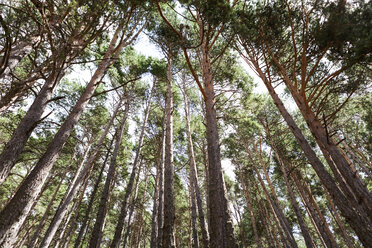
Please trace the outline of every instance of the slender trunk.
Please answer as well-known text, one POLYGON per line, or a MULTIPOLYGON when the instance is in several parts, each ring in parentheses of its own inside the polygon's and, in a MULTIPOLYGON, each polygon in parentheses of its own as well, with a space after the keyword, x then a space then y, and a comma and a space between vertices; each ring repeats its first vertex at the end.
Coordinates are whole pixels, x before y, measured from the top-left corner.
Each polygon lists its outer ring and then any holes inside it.
POLYGON ((290 244, 291 247, 297 247, 297 244, 295 240, 291 229, 289 225, 289 223, 282 210, 281 209, 279 202, 270 178, 267 171, 265 163, 262 158, 261 153, 257 148, 255 144, 253 144, 253 146, 259 159, 259 164, 261 164, 261 166, 265 175, 266 181, 268 182, 269 186, 272 196, 270 196, 269 192, 268 192, 261 176, 259 173, 258 168, 256 167, 252 152, 250 150, 247 143, 244 141, 245 146, 252 163, 265 194, 270 202, 281 225, 285 233, 287 238, 286 239, 290 244))
POLYGON ((203 208, 203 205, 201 197, 200 189, 198 181, 196 165, 192 137, 191 135, 189 102, 188 103, 186 89, 184 86, 184 93, 183 91, 184 96, 185 112, 186 124, 186 128, 188 144, 189 159, 190 167, 190 182, 192 202, 193 204, 193 198, 196 199, 197 208, 199 217, 199 221, 201 229, 203 242, 203 248, 209 248, 209 235, 206 226, 203 208))
POLYGON ((131 225, 132 217, 134 212, 135 206, 136 200, 137 202, 137 198, 139 187, 139 181, 142 165, 142 161, 140 161, 139 164, 139 172, 138 172, 135 184, 134 195, 133 193, 132 198, 130 206, 128 220, 127 225, 127 229, 123 238, 123 247, 126 248, 127 242, 131 229, 131 225))
MULTIPOLYGON (((86 210, 85 215, 78 234, 77 239, 76 237, 74 248, 78 248, 82 240, 83 236, 85 232, 88 227, 88 222, 90 215, 91 210, 93 206, 94 200, 98 190, 99 185, 101 181, 104 169, 108 158, 111 151, 107 151, 106 155, 99 174, 95 184, 93 188, 93 190, 89 198, 89 201, 88 206, 86 210)), ((109 150, 110 149, 112 145, 113 139, 112 138, 110 146, 109 150)))
POLYGON ((91 147, 92 143, 94 139, 92 138, 89 142, 87 148, 86 148, 81 162, 79 165, 76 173, 66 192, 64 197, 60 203, 56 212, 53 218, 41 243, 40 248, 44 248, 49 247, 50 243, 52 240, 67 211, 68 211, 68 207, 70 202, 68 197, 73 189, 75 184, 81 184, 77 180, 82 169, 91 147))
POLYGON ((62 184, 65 177, 64 178, 64 174, 62 177, 61 175, 61 179, 55 190, 54 195, 53 193, 51 200, 50 198, 49 203, 35 231, 31 239, 31 240, 27 246, 27 247, 31 248, 35 247, 38 240, 40 236, 41 231, 44 226, 44 223, 45 221, 48 217, 49 212, 52 207, 56 196, 58 192, 60 187, 62 184))
POLYGON ((294 180, 297 185, 299 192, 302 191, 303 196, 308 205, 313 212, 313 216, 316 220, 317 223, 318 221, 318 227, 327 247, 337 247, 337 244, 334 237, 322 212, 321 211, 319 206, 314 198, 310 188, 306 185, 306 183, 299 170, 298 169, 294 175, 292 175, 294 180), (303 182, 302 184, 300 183, 303 182))
POLYGON ((241 167, 239 166, 239 174, 241 182, 243 189, 243 193, 245 198, 251 221, 254 234, 255 240, 256 243, 258 248, 262 248, 262 245, 261 240, 258 234, 257 226, 256 225, 256 220, 253 211, 251 198, 249 194, 245 179, 244 179, 241 167))
POLYGON ((209 56, 208 46, 206 39, 204 39, 201 46, 202 56, 202 73, 204 84, 204 89, 206 96, 205 100, 206 116, 206 135, 208 147, 208 188, 209 202, 208 206, 210 213, 209 225, 210 241, 210 246, 217 248, 230 248, 237 247, 233 226, 228 206, 228 201, 221 168, 220 145, 215 104, 215 96, 211 64, 209 56))
POLYGON ((192 247, 197 248, 199 248, 199 240, 197 226, 197 215, 196 196, 195 191, 193 185, 192 187, 193 182, 190 182, 189 191, 190 202, 191 210, 191 222, 192 240, 192 247))
POLYGON ((372 243, 372 237, 370 234, 372 231, 372 224, 368 217, 365 213, 359 213, 352 207, 354 203, 350 203, 351 199, 347 199, 337 186, 334 180, 325 168, 323 164, 319 159, 302 133, 293 119, 285 108, 282 102, 276 93, 273 87, 262 71, 256 63, 254 63, 255 68, 268 90, 274 102, 285 121, 292 132, 303 151, 313 168, 316 172, 321 182, 330 194, 336 205, 340 210, 345 219, 353 229, 363 244, 367 246, 372 243))
POLYGON ((264 209, 264 213, 267 221, 268 223, 269 230, 268 230, 271 236, 275 241, 276 247, 283 247, 287 247, 283 234, 277 219, 275 215, 275 210, 274 212, 271 204, 269 200, 268 202, 272 211, 274 215, 273 217, 274 221, 274 225, 273 226, 272 221, 269 214, 269 211, 266 206, 266 204, 264 201, 261 205, 264 209), (282 246, 281 246, 278 237, 278 233, 282 241, 282 246), (276 231, 275 229, 276 226, 276 231))
POLYGON ((150 93, 145 112, 145 114, 139 139, 138 146, 133 164, 131 175, 125 191, 125 195, 121 205, 120 215, 116 226, 113 240, 110 246, 112 248, 118 248, 120 245, 120 241, 122 234, 123 227, 127 212, 127 207, 129 199, 130 194, 131 194, 134 181, 136 173, 142 146, 145 133, 146 129, 148 116, 149 116, 152 98, 153 93, 155 88, 156 82, 154 82, 153 86, 150 93))
POLYGON ((89 247, 94 248, 99 247, 101 242, 105 219, 109 203, 108 195, 109 196, 115 183, 114 181, 116 166, 117 165, 116 161, 119 151, 121 144, 125 126, 129 110, 131 98, 132 97, 128 96, 124 113, 120 123, 120 126, 116 133, 116 137, 113 154, 112 153, 111 161, 109 166, 105 183, 100 202, 95 224, 93 228, 92 235, 90 240, 89 247))
POLYGON ((157 247, 160 248, 162 247, 163 226, 164 218, 164 172, 165 150, 165 129, 166 117, 165 110, 164 108, 164 113, 162 126, 163 128, 161 136, 161 145, 160 149, 158 162, 159 166, 159 172, 158 170, 159 176, 159 201, 158 220, 158 230, 157 247))
MULTIPOLYGON (((139 230, 137 234, 137 238, 135 248, 139 248, 141 239, 142 238, 143 224, 144 215, 146 198, 147 188, 149 176, 149 171, 146 172, 145 180, 143 197, 142 202, 140 205, 141 209, 140 219, 139 224, 139 230)), ((135 203, 137 199, 134 199, 134 203, 135 203)))
POLYGON ((157 227, 158 223, 158 218, 159 198, 159 185, 160 175, 159 171, 160 169, 158 164, 156 167, 156 174, 154 188, 153 207, 152 211, 151 226, 151 230, 150 247, 152 248, 156 248, 156 243, 158 236, 158 231, 157 227))
POLYGON ((167 94, 165 106, 166 121, 165 144, 164 182, 164 219, 162 241, 162 247, 167 248, 175 247, 174 226, 175 217, 174 196, 174 175, 173 152, 173 103, 172 80, 172 59, 170 54, 168 54, 168 80, 167 94))
POLYGON ((119 26, 101 63, 83 93, 67 118, 49 145, 45 153, 38 162, 35 167, 21 185, 12 199, 0 213, 0 246, 7 247, 12 246, 20 227, 24 221, 28 214, 32 205, 40 191, 51 169, 58 158, 59 154, 84 110, 99 84, 106 70, 115 61, 111 58, 117 58, 125 43, 119 43, 115 49, 115 45, 121 31, 122 26, 119 26))
POLYGON ((308 248, 312 248, 313 246, 311 237, 307 227, 301 213, 300 208, 296 200, 296 198, 291 185, 289 182, 287 174, 286 169, 284 166, 284 156, 277 148, 270 134, 269 128, 265 128, 267 136, 270 142, 271 147, 274 149, 274 152, 280 166, 286 186, 287 186, 288 194, 290 198, 292 206, 293 206, 300 228, 305 241, 305 243, 308 248))

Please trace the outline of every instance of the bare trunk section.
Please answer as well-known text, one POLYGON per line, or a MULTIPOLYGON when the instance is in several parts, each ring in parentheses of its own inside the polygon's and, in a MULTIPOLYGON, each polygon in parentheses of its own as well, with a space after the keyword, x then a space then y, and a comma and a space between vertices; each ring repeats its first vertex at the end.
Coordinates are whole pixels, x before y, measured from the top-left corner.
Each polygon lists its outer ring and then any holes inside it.
POLYGON ((164 172, 165 150, 165 130, 166 116, 165 112, 166 110, 164 109, 163 123, 162 128, 163 126, 161 141, 161 145, 159 157, 158 161, 159 171, 158 170, 159 176, 159 198, 158 219, 158 227, 157 225, 158 230, 157 247, 160 248, 162 247, 163 228, 164 216, 164 172))
MULTIPOLYGON (((203 209, 203 205, 201 197, 200 189, 197 176, 197 170, 196 166, 195 159, 193 144, 191 133, 190 120, 190 116, 189 103, 187 99, 187 94, 185 86, 183 90, 184 97, 185 111, 186 124, 186 128, 188 144, 189 159, 190 167, 190 182, 191 200, 191 204, 193 208, 192 213, 197 207, 198 212, 200 227, 201 227, 203 247, 208 248, 209 246, 209 235, 206 226, 205 217, 203 209), (196 203, 198 206, 193 206, 196 203), (196 199, 196 202, 194 202, 194 199, 196 199)), ((197 232, 194 236, 194 240, 197 236, 197 232)), ((195 214, 196 216, 196 211, 195 214)))
POLYGON ((123 247, 126 248, 128 239, 131 229, 131 225, 132 217, 134 212, 135 206, 137 199, 138 192, 139 188, 139 179, 142 167, 142 159, 139 163, 139 164, 138 172, 135 184, 134 195, 133 193, 132 198, 130 206, 126 232, 123 238, 123 247))
MULTIPOLYGON (((352 227, 363 244, 367 246, 372 243, 372 237, 370 234, 372 231, 372 224, 368 217, 365 213, 361 213, 357 211, 352 207, 353 203, 350 202, 340 190, 333 179, 315 153, 293 119, 285 108, 282 102, 276 93, 273 87, 257 63, 253 61, 251 61, 254 67, 267 88, 274 102, 285 121, 295 137, 298 143, 304 152, 305 155, 316 172, 323 186, 327 189, 335 203, 341 212, 345 219, 350 225, 352 227)), ((247 61, 248 65, 251 62, 247 61)))
POLYGON ((9 247, 13 244, 20 227, 27 216, 49 173, 52 168, 69 136, 99 84, 106 70, 115 60, 111 58, 117 58, 125 43, 121 43, 115 48, 122 26, 120 26, 117 30, 102 61, 86 88, 84 92, 79 99, 55 136, 49 145, 45 153, 38 162, 35 167, 21 185, 12 199, 0 213, 0 246, 9 247))
POLYGON ((253 142, 253 146, 255 151, 258 156, 259 162, 265 175, 266 180, 269 186, 271 193, 271 197, 263 180, 257 167, 255 164, 254 155, 250 150, 247 143, 243 141, 251 161, 256 172, 261 185, 268 200, 270 202, 282 228, 286 236, 285 241, 290 243, 289 247, 297 247, 297 244, 295 240, 291 229, 288 221, 281 209, 278 199, 270 178, 267 171, 265 163, 262 158, 261 153, 253 142))
POLYGON ((174 227, 175 216, 174 197, 174 175, 173 152, 173 103, 172 80, 172 59, 170 54, 168 54, 168 73, 167 77, 168 81, 167 94, 165 106, 166 123, 165 142, 164 184, 164 219, 162 241, 162 247, 167 248, 175 248, 174 227))
POLYGON ((331 233, 329 228, 322 213, 320 212, 319 207, 313 198, 312 198, 310 189, 303 183, 302 184, 298 178, 300 172, 297 171, 296 174, 292 173, 292 178, 294 181, 306 208, 307 208, 309 215, 311 219, 314 223, 314 228, 315 227, 318 233, 321 240, 325 247, 332 247, 332 243, 335 243, 333 236, 331 233))
POLYGON ((58 185, 55 190, 54 194, 52 196, 46 209, 45 210, 43 215, 38 225, 35 230, 33 235, 27 247, 31 248, 35 247, 38 240, 40 236, 41 231, 44 226, 44 223, 48 217, 49 212, 52 207, 56 196, 58 192, 60 187, 62 184, 64 179, 65 179, 64 175, 60 177, 62 178, 61 179, 58 185))
MULTIPOLYGON (((92 209, 95 197, 97 193, 99 185, 101 181, 104 169, 110 153, 108 150, 106 155, 99 174, 94 186, 93 190, 89 198, 89 201, 88 206, 86 210, 85 215, 78 234, 77 239, 76 237, 74 248, 78 248, 80 244, 82 241, 83 236, 86 231, 88 227, 88 222, 90 213, 92 209)), ((111 147, 113 142, 113 138, 111 142, 109 150, 111 147)))
POLYGON ((220 147, 215 102, 215 95, 213 81, 211 64, 209 56, 208 45, 205 38, 201 45, 202 55, 202 73, 204 84, 204 89, 206 96, 205 102, 206 114, 206 135, 208 147, 208 193, 209 197, 208 206, 210 213, 209 234, 210 232, 210 246, 217 248, 230 248, 237 247, 237 244, 234 235, 233 223, 232 222, 228 206, 228 201, 222 173, 220 153, 220 147))
POLYGON ((127 207, 130 195, 133 187, 134 181, 137 171, 138 164, 141 151, 145 134, 146 127, 151 105, 152 97, 156 84, 154 81, 150 94, 149 98, 147 102, 144 118, 138 143, 138 147, 136 153, 129 181, 126 188, 124 198, 121 205, 120 215, 116 226, 113 240, 110 246, 112 248, 118 248, 120 245, 120 240, 122 235, 122 231, 124 226, 124 222, 127 214, 127 207))
POLYGON ((296 198, 291 185, 288 178, 285 166, 284 165, 284 157, 282 153, 278 150, 268 128, 269 127, 265 127, 266 133, 268 138, 270 142, 271 147, 274 149, 275 155, 277 159, 283 174, 283 177, 287 187, 289 198, 290 196, 291 203, 293 207, 303 236, 305 241, 306 247, 311 248, 313 247, 313 243, 309 232, 301 213, 300 208, 296 200, 296 198))
POLYGON ((81 162, 78 167, 77 171, 66 192, 64 197, 61 202, 47 230, 42 242, 41 243, 40 248, 43 247, 49 247, 50 243, 53 239, 54 235, 57 230, 67 211, 70 202, 68 197, 73 189, 75 184, 79 184, 82 182, 78 182, 79 174, 80 174, 91 147, 92 143, 94 139, 92 137, 86 148, 81 162))
POLYGON ((250 197, 247 185, 243 175, 241 166, 239 164, 239 175, 243 189, 243 193, 246 200, 246 202, 250 217, 254 233, 255 241, 257 245, 258 248, 262 248, 262 245, 260 237, 259 237, 257 228, 256 223, 256 219, 253 212, 252 203, 251 197, 250 197))
POLYGON ((125 126, 129 111, 131 99, 128 95, 124 113, 120 123, 120 126, 116 133, 116 138, 114 146, 114 150, 111 159, 107 174, 107 175, 98 210, 97 214, 96 221, 93 228, 91 238, 89 244, 89 248, 99 248, 101 243, 104 226, 105 221, 108 208, 109 204, 109 196, 115 183, 114 180, 115 177, 116 163, 117 158, 122 141, 125 126))

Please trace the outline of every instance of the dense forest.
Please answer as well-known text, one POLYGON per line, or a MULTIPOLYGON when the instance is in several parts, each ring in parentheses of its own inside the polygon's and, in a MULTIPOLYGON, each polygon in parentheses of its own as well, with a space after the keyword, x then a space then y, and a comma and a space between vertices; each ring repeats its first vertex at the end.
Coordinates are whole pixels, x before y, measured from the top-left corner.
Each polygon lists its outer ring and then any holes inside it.
POLYGON ((0 0, 0 247, 112 248, 129 247, 263 248, 372 247, 372 2, 367 0, 230 0, 151 0, 0 0))

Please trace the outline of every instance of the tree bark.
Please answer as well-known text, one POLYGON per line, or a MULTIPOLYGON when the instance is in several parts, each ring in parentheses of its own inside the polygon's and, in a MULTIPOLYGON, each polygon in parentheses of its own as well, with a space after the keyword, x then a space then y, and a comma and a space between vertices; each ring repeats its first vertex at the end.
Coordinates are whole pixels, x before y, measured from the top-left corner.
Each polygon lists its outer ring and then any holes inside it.
POLYGON ((78 121, 81 115, 99 84, 106 70, 115 61, 111 58, 117 58, 125 43, 120 43, 115 47, 117 41, 123 25, 120 25, 117 30, 101 63, 83 93, 67 118, 49 145, 45 153, 38 162, 35 167, 21 185, 12 199, 0 213, 0 246, 7 247, 12 246, 19 229, 27 216, 33 203, 40 191, 50 171, 58 157, 71 132, 78 121))
MULTIPOLYGON (((209 248, 209 235, 206 226, 203 208, 203 205, 201 197, 200 189, 198 181, 196 164, 195 159, 193 144, 191 133, 190 120, 190 112, 189 107, 190 109, 189 103, 187 99, 187 94, 186 89, 184 84, 184 89, 183 89, 185 109, 186 128, 188 144, 189 159, 190 167, 190 180, 191 200, 192 206, 194 203, 194 199, 196 199, 196 204, 195 209, 197 208, 198 212, 200 227, 201 227, 203 246, 205 248, 209 248)), ((196 236, 198 235, 193 235, 196 236)))
POLYGON ((295 137, 302 150, 303 150, 305 155, 316 172, 321 182, 330 194, 336 205, 340 210, 345 219, 355 231, 358 237, 364 245, 372 244, 372 236, 368 234, 372 232, 372 224, 368 217, 365 213, 361 213, 352 207, 354 204, 352 199, 348 199, 340 190, 333 179, 315 153, 293 119, 284 106, 274 89, 269 80, 261 69, 258 63, 254 61, 254 59, 249 60, 245 58, 248 64, 252 63, 253 66, 265 85, 269 92, 269 93, 282 116, 295 137))
MULTIPOLYGON (((111 159, 107 174, 107 175, 98 210, 97 214, 96 221, 93 228, 91 238, 89 244, 89 248, 99 248, 101 243, 103 230, 110 199, 108 196, 110 195, 115 183, 114 180, 116 167, 117 163, 116 162, 119 151, 122 141, 125 126, 129 111, 131 99, 131 96, 128 96, 124 113, 120 123, 120 126, 116 133, 116 138, 114 146, 114 150, 111 159)), ((128 94, 131 95, 131 92, 128 94)))
POLYGON ((165 144, 165 152, 164 175, 164 219, 162 241, 162 247, 167 248, 175 248, 174 227, 175 216, 174 197, 174 175, 173 152, 173 103, 172 80, 172 55, 168 54, 168 67, 167 80, 168 84, 167 89, 167 94, 165 106, 166 121, 165 144))
POLYGON ((242 170, 240 165, 238 166, 239 170, 239 175, 243 189, 243 192, 246 202, 250 217, 254 234, 255 240, 256 243, 258 248, 262 248, 262 245, 260 237, 259 237, 257 228, 256 223, 256 219, 253 212, 252 203, 251 198, 249 194, 247 184, 246 186, 245 180, 243 176, 242 170))
MULTIPOLYGON (((89 201, 88 206, 86 210, 85 215, 78 234, 77 239, 76 237, 74 248, 78 248, 82 240, 83 236, 85 232, 88 227, 88 222, 90 213, 92 209, 95 197, 97 193, 99 185, 101 181, 104 169, 105 169, 106 163, 110 153, 110 151, 108 150, 103 163, 97 179, 93 188, 93 190, 89 198, 89 201)), ((111 147, 113 142, 113 138, 111 142, 109 150, 111 147)))
POLYGON ((121 205, 120 215, 116 226, 115 231, 114 237, 110 246, 112 248, 118 248, 120 245, 120 240, 122 235, 122 231, 124 226, 124 222, 127 214, 127 207, 129 199, 130 194, 131 194, 136 174, 140 155, 147 124, 148 117, 150 112, 152 97, 156 84, 154 81, 147 104, 145 112, 144 118, 138 143, 138 146, 133 164, 132 170, 129 181, 126 188, 124 198, 121 205))
POLYGON ((228 206, 228 201, 222 173, 220 151, 220 147, 215 102, 215 96, 212 72, 211 64, 209 56, 209 48, 205 37, 201 45, 202 57, 202 75, 204 83, 204 89, 206 96, 205 100, 206 116, 206 135, 208 147, 208 187, 210 219, 209 227, 210 239, 210 246, 218 248, 230 248, 237 247, 237 244, 234 235, 233 223, 232 222, 228 206))

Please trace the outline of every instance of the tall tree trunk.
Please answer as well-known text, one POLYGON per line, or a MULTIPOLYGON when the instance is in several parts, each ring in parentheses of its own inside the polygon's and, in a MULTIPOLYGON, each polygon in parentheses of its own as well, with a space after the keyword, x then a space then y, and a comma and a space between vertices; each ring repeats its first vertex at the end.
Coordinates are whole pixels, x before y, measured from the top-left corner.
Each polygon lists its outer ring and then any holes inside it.
POLYGON ((206 38, 204 38, 201 45, 202 57, 202 75, 204 83, 204 89, 206 96, 205 100, 206 116, 206 135, 208 147, 208 187, 210 219, 209 227, 210 239, 210 246, 218 248, 230 248, 237 247, 237 244, 234 235, 233 225, 228 206, 228 201, 222 173, 220 151, 220 142, 219 138, 215 102, 215 96, 214 87, 211 64, 209 54, 209 50, 206 38))
POLYGON ((78 121, 80 117, 99 84, 107 68, 114 62, 113 58, 117 58, 125 43, 120 43, 115 47, 117 41, 123 25, 120 25, 115 33, 107 51, 104 57, 86 88, 61 127, 52 140, 47 149, 27 178, 23 182, 12 199, 0 213, 0 246, 7 247, 12 246, 19 229, 27 216, 33 203, 40 191, 50 171, 58 157, 71 132, 78 121))
POLYGON ((297 171, 291 174, 294 181, 302 199, 303 199, 305 207, 309 210, 309 214, 310 218, 314 221, 316 229, 317 229, 321 239, 323 243, 326 247, 336 247, 337 245, 326 221, 321 211, 320 210, 318 205, 312 196, 310 189, 306 186, 303 180, 302 175, 299 179, 300 173, 301 172, 297 171))
POLYGON ((122 234, 123 227, 127 212, 127 207, 129 199, 130 194, 131 194, 136 174, 142 146, 145 133, 147 124, 148 116, 149 116, 152 98, 153 93, 156 85, 156 81, 154 81, 147 104, 145 112, 144 118, 138 143, 138 146, 133 164, 132 170, 129 181, 126 188, 124 198, 121 204, 120 214, 117 225, 116 225, 114 237, 112 242, 110 246, 112 248, 118 248, 120 245, 120 241, 122 234))
POLYGON ((280 98, 279 98, 269 80, 259 66, 258 63, 252 60, 250 61, 246 60, 248 64, 252 63, 255 69, 264 83, 269 93, 282 116, 295 137, 297 141, 313 168, 316 172, 323 186, 327 189, 335 203, 341 212, 345 219, 353 229, 363 244, 367 246, 372 243, 372 237, 370 234, 372 231, 372 224, 366 213, 361 213, 352 207, 355 205, 353 199, 348 199, 340 190, 334 180, 328 172, 323 164, 319 159, 295 122, 284 106, 280 98))
POLYGON ((123 247, 126 248, 127 243, 129 235, 131 230, 132 218, 134 211, 137 199, 138 192, 139 188, 139 180, 141 172, 142 166, 142 158, 140 162, 139 161, 139 166, 136 180, 135 185, 134 193, 132 196, 132 198, 130 206, 128 220, 127 225, 127 229, 123 238, 123 247))
POLYGON ((243 189, 243 193, 245 198, 251 221, 254 234, 255 240, 256 243, 258 248, 262 248, 262 245, 260 237, 259 237, 257 228, 256 223, 256 219, 254 215, 252 206, 252 202, 251 198, 249 194, 248 187, 247 187, 245 179, 244 179, 241 166, 240 165, 238 166, 239 170, 239 175, 240 179, 243 189))
POLYGON ((150 248, 156 248, 156 246, 158 235, 158 227, 157 229, 158 222, 159 194, 159 186, 160 176, 159 169, 160 171, 159 164, 157 164, 156 169, 156 174, 154 187, 155 189, 154 190, 153 205, 151 223, 151 231, 150 244, 150 248))
POLYGON ((313 247, 312 242, 313 244, 310 234, 302 216, 301 212, 291 185, 289 182, 285 166, 284 165, 284 160, 285 162, 284 156, 278 149, 270 133, 270 131, 268 127, 264 125, 268 140, 269 140, 270 144, 274 151, 276 157, 280 166, 286 186, 287 186, 288 194, 295 212, 301 231, 305 241, 305 243, 308 248, 312 248, 313 247))
MULTIPOLYGON (((135 248, 139 248, 141 239, 142 239, 143 224, 145 207, 145 203, 147 199, 146 197, 148 181, 149 177, 149 170, 147 170, 145 174, 145 177, 144 190, 142 202, 140 203, 141 211, 139 223, 139 229, 137 234, 136 245, 134 246, 135 248)), ((135 198, 133 203, 136 203, 137 199, 136 200, 135 198)))
MULTIPOLYGON (((109 196, 115 183, 114 180, 116 167, 117 163, 116 162, 119 151, 122 141, 122 139, 126 122, 128 116, 131 98, 132 97, 128 96, 124 113, 120 123, 120 126, 116 133, 116 138, 114 146, 114 150, 111 159, 107 174, 107 175, 98 210, 95 224, 94 225, 89 245, 90 248, 96 248, 100 247, 101 240, 104 227, 104 223, 105 221, 109 203, 109 196)), ((132 93, 130 91, 129 95, 132 93)))
POLYGON ((209 235, 206 226, 203 208, 203 205, 201 197, 200 189, 198 181, 196 164, 195 162, 195 158, 192 138, 191 134, 190 119, 190 110, 189 103, 187 99, 187 94, 186 89, 184 84, 184 89, 183 89, 185 109, 186 128, 188 144, 189 159, 190 167, 190 181, 192 205, 193 205, 193 198, 196 199, 197 208, 198 212, 200 226, 201 228, 203 243, 203 248, 209 248, 209 235))
POLYGON ((166 109, 164 109, 163 120, 162 126, 163 128, 161 136, 161 146, 159 154, 158 163, 159 169, 158 174, 159 172, 159 197, 158 218, 158 231, 157 246, 158 248, 162 248, 163 227, 164 217, 164 173, 165 151, 165 134, 166 130, 165 126, 166 120, 166 109))
POLYGON ((267 171, 265 163, 262 158, 261 153, 263 151, 259 151, 253 141, 253 146, 259 160, 259 164, 261 164, 262 169, 265 175, 266 180, 269 185, 270 190, 272 196, 270 196, 269 192, 268 192, 261 176, 257 167, 256 167, 254 158, 252 153, 249 148, 247 142, 243 141, 246 147, 246 151, 247 151, 254 168, 257 174, 257 176, 260 182, 265 194, 270 202, 281 225, 284 232, 285 232, 286 236, 286 241, 288 241, 290 245, 290 247, 297 247, 297 244, 294 238, 291 228, 290 228, 288 220, 281 209, 278 199, 270 178, 267 171))
POLYGON ((70 202, 68 197, 73 189, 75 184, 81 184, 77 180, 82 169, 89 152, 92 144, 94 140, 94 138, 90 138, 92 139, 88 142, 87 148, 85 150, 82 160, 79 165, 77 171, 66 192, 64 197, 60 203, 56 212, 47 230, 42 242, 41 243, 40 248, 43 247, 49 247, 50 243, 52 240, 56 231, 58 230, 58 228, 64 217, 64 216, 68 210, 68 207, 70 202))
POLYGON ((43 215, 38 225, 35 230, 33 235, 27 247, 31 248, 35 247, 38 240, 40 236, 41 231, 44 226, 44 223, 45 221, 48 217, 49 212, 52 207, 56 196, 62 184, 65 177, 63 174, 59 183, 56 188, 54 193, 49 201, 49 203, 46 209, 45 210, 43 215))
POLYGON ((165 106, 166 123, 165 142, 165 152, 164 175, 164 219, 162 241, 162 247, 167 248, 171 248, 175 247, 174 228, 175 215, 174 196, 174 175, 173 152, 173 103, 172 80, 172 55, 168 52, 168 70, 167 79, 168 85, 167 90, 167 94, 165 106))
POLYGON ((98 188, 102 178, 103 172, 105 168, 110 152, 111 147, 113 142, 112 138, 111 143, 109 149, 107 152, 103 163, 97 179, 93 188, 93 190, 90 196, 89 197, 89 201, 88 206, 86 210, 85 215, 80 228, 77 238, 76 237, 74 248, 78 248, 82 240, 83 236, 85 232, 88 227, 88 222, 91 210, 92 210, 93 205, 96 194, 97 194, 98 188))

